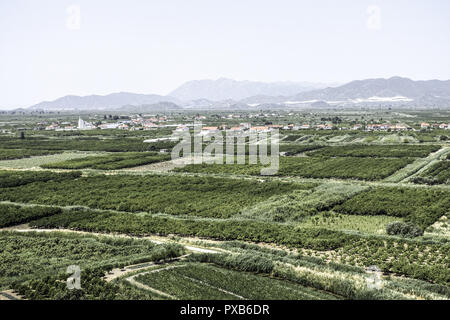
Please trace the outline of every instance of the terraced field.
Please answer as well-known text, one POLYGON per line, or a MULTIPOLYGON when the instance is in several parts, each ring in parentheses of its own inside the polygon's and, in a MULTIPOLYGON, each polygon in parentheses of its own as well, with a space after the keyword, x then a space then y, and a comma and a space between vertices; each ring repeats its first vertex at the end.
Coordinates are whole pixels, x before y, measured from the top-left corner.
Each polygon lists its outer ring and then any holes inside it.
POLYGON ((246 299, 261 300, 299 300, 338 299, 335 295, 302 286, 292 282, 248 273, 229 270, 211 265, 194 263, 184 263, 178 265, 154 270, 146 274, 138 275, 135 279, 139 282, 164 293, 175 299, 198 300, 208 300, 212 299, 229 300, 242 300, 246 299))
MULTIPOLYGON (((160 149, 172 150, 174 143, 166 141, 144 144, 143 138, 169 134, 172 130, 158 132, 127 132, 107 131, 77 134, 73 132, 32 134, 26 139, 0 136, 1 150, 6 150, 0 164, 0 296, 5 299, 183 299, 192 300, 215 299, 237 300, 250 299, 325 300, 338 299, 450 299, 449 220, 450 208, 448 182, 449 147, 443 131, 390 133, 341 130, 286 132, 280 144, 280 168, 275 176, 261 176, 262 164, 187 164, 196 154, 171 162, 170 153, 160 153, 160 149), (66 287, 68 265, 81 266, 82 290, 68 291, 66 287)), ((240 145, 249 156, 249 143, 240 145)), ((237 146, 226 158, 236 156, 237 146)))
MULTIPOLYGON (((277 176, 294 177, 317 178, 358 179, 356 180, 380 180, 389 176, 414 161, 414 158, 390 158, 392 159, 378 158, 343 157, 337 158, 307 157, 280 157, 280 168, 276 174, 277 176)), ((248 164, 238 164, 234 165, 220 164, 191 164, 181 168, 174 169, 175 172, 206 173, 221 174, 260 175, 261 171, 262 165, 252 165, 248 164)))

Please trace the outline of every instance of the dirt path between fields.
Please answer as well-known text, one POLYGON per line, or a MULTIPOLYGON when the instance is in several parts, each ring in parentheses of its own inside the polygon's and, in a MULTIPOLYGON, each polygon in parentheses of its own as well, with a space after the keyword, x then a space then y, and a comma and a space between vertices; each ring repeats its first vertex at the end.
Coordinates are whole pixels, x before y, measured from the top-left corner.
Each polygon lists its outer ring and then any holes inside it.
MULTIPOLYGON (((105 275, 104 280, 107 282, 111 282, 111 281, 127 274, 141 270, 144 270, 150 268, 154 266, 161 266, 161 265, 173 263, 178 261, 183 260, 188 256, 188 254, 173 259, 167 260, 161 263, 154 262, 150 262, 131 265, 121 268, 116 268, 110 271, 105 275)), ((145 272, 143 273, 139 273, 138 275, 144 274, 149 272, 145 272)))
MULTIPOLYGON (((136 277, 148 274, 161 272, 162 271, 169 270, 187 266, 185 265, 178 265, 174 266, 170 266, 136 274, 125 279, 127 281, 131 284, 140 288, 162 295, 171 299, 178 299, 173 296, 153 288, 147 285, 141 283, 135 280, 136 277)), ((232 292, 213 286, 203 281, 186 276, 182 276, 186 279, 199 284, 222 292, 233 296, 239 299, 246 300, 245 298, 232 292)))

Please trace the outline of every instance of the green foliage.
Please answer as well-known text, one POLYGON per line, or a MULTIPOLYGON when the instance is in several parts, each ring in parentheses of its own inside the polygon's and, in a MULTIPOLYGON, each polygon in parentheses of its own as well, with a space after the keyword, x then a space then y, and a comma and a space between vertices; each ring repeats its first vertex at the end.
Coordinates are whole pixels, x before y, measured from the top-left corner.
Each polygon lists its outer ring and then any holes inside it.
POLYGON ((50 275, 40 278, 30 280, 22 283, 17 281, 12 284, 13 289, 19 294, 27 299, 34 300, 92 300, 96 299, 105 300, 113 300, 120 290, 120 288, 117 284, 108 283, 102 279, 104 273, 100 267, 96 269, 87 269, 82 271, 80 275, 81 283, 81 289, 75 289, 71 290, 67 289, 66 279, 70 276, 66 274, 61 274, 57 276, 50 275))
MULTIPOLYGON (((189 257, 195 261, 208 262, 238 270, 246 269, 248 264, 232 263, 228 261, 234 262, 244 260, 241 256, 254 256, 254 261, 261 261, 260 265, 252 269, 270 271, 270 275, 275 276, 299 283, 305 286, 328 291, 349 299, 404 299, 408 297, 402 294, 417 295, 423 299, 436 299, 435 294, 442 295, 441 298, 450 298, 450 288, 444 285, 434 284, 423 281, 397 277, 393 278, 383 277, 383 289, 374 292, 366 287, 366 280, 369 275, 364 268, 326 261, 327 260, 298 254, 247 243, 233 241, 221 244, 220 247, 233 252, 231 256, 211 254, 196 254, 189 257), (269 261, 274 263, 273 267, 265 268, 269 261)), ((352 250, 352 256, 359 256, 359 252, 365 254, 365 265, 375 264, 386 267, 385 271, 389 271, 390 265, 383 260, 387 251, 396 259, 402 251, 412 256, 421 249, 424 255, 434 249, 438 254, 442 254, 446 249, 441 250, 438 246, 434 245, 430 248, 424 245, 418 245, 414 243, 402 242, 401 243, 390 240, 373 240, 361 238, 361 239, 347 245, 342 249, 352 250)), ((442 272, 436 273, 432 266, 439 262, 427 259, 427 263, 421 265, 415 264, 416 272, 421 269, 421 273, 427 275, 427 281, 436 281, 441 282, 449 273, 446 267, 442 266, 442 272)), ((406 271, 410 261, 406 261, 403 265, 397 264, 400 269, 406 271)))
POLYGON ((69 265, 79 265, 82 270, 89 268, 101 268, 105 270, 143 262, 162 260, 179 256, 185 251, 181 246, 173 244, 157 245, 147 240, 139 240, 127 238, 97 237, 98 236, 71 234, 54 232, 50 233, 36 233, 0 232, 0 239, 0 283, 0 287, 15 282, 23 282, 29 279, 34 279, 64 273, 69 265))
POLYGON ((379 157, 383 158, 387 157, 391 158, 404 157, 425 157, 430 153, 439 150, 441 146, 435 145, 364 145, 347 145, 343 146, 332 146, 308 153, 312 156, 343 157, 379 157))
POLYGON ((436 163, 429 168, 423 172, 417 177, 416 177, 411 180, 415 183, 427 184, 431 185, 440 184, 450 184, 450 161, 444 160, 436 163))
POLYGON ((58 139, 36 138, 19 139, 14 138, 0 137, 0 143, 3 149, 48 150, 69 150, 92 151, 126 152, 136 151, 139 152, 149 150, 149 143, 143 143, 143 138, 125 138, 105 139, 94 137, 83 137, 72 139, 58 139))
POLYGON ((65 181, 73 181, 81 176, 81 172, 74 171, 62 173, 56 173, 48 171, 0 171, 0 188, 5 188, 21 186, 33 183, 38 183, 42 185, 45 182, 51 181, 55 183, 65 181))
POLYGON ((87 168, 107 170, 115 170, 124 168, 133 167, 159 162, 170 160, 171 156, 168 154, 161 154, 153 152, 144 152, 140 153, 120 153, 104 156, 92 156, 83 158, 79 158, 60 162, 41 165, 42 168, 63 169, 82 169, 87 168))
POLYGON ((289 281, 266 277, 245 272, 238 272, 210 265, 197 263, 190 263, 185 265, 142 275, 137 277, 137 280, 151 287, 167 293, 179 299, 255 299, 259 300, 270 299, 291 299, 300 300, 323 299, 337 299, 333 295, 310 288, 305 287, 289 281))
POLYGON ((302 221, 323 211, 328 210, 340 203, 368 187, 358 185, 341 183, 340 184, 324 183, 313 189, 303 190, 297 190, 288 194, 278 195, 270 198, 263 202, 259 203, 254 206, 243 211, 241 216, 250 218, 270 220, 278 222, 293 221, 302 221))
POLYGON ((11 160, 16 159, 29 158, 35 156, 39 156, 50 155, 54 154, 61 153, 61 151, 38 150, 17 149, 0 149, 0 160, 11 160))
POLYGON ((234 269, 242 271, 260 273, 271 273, 275 265, 273 261, 263 256, 258 255, 253 253, 245 253, 237 255, 221 254, 199 254, 190 256, 190 261, 194 261, 212 263, 225 267, 229 269, 234 269))
POLYGON ((117 232, 135 235, 144 235, 153 234, 166 235, 175 234, 183 236, 193 236, 209 238, 220 240, 242 240, 254 242, 260 242, 275 243, 292 247, 302 247, 320 250, 328 250, 341 247, 344 243, 351 242, 355 237, 340 232, 317 228, 294 228, 290 225, 249 220, 236 219, 218 220, 193 218, 187 219, 173 218, 169 216, 151 215, 142 215, 113 212, 101 212, 89 210, 69 210, 61 214, 31 222, 32 227, 55 228, 59 227, 77 229, 94 232, 117 232))
POLYGON ((290 144, 282 144, 278 147, 280 152, 285 152, 286 154, 284 155, 289 156, 290 156, 294 155, 308 151, 315 150, 321 148, 321 146, 317 145, 308 145, 290 144))
POLYGON ((382 238, 376 237, 362 237, 352 243, 344 245, 340 250, 349 257, 357 259, 359 264, 366 266, 376 265, 384 271, 393 273, 402 274, 415 279, 423 280, 446 285, 450 284, 450 273, 448 253, 450 249, 450 244, 429 243, 403 239, 382 238))
POLYGON ((147 143, 147 150, 152 151, 158 151, 164 149, 168 150, 172 150, 173 148, 178 142, 168 141, 157 141, 159 142, 147 143))
POLYGON ((0 204, 0 227, 7 227, 31 221, 37 219, 57 214, 62 213, 62 209, 55 207, 51 207, 33 206, 29 207, 13 205, 5 204, 0 204))
MULTIPOLYGON (((147 175, 143 176, 131 175, 98 175, 76 179, 69 179, 56 182, 37 182, 16 188, 4 189, 0 195, 0 199, 17 202, 59 205, 83 205, 93 208, 120 210, 118 211, 164 213, 177 215, 181 214, 211 217, 229 217, 238 213, 244 208, 252 205, 274 195, 279 195, 301 189, 305 189, 315 186, 314 184, 302 184, 279 182, 258 182, 254 181, 220 178, 147 175)), ((14 181, 17 179, 9 178, 14 181)))
POLYGON ((300 138, 302 136, 298 135, 288 135, 287 137, 282 140, 285 141, 290 141, 288 142, 294 141, 300 138))
MULTIPOLYGON (((280 167, 277 173, 278 176, 296 176, 310 178, 332 178, 349 179, 372 180, 380 180, 390 175, 415 160, 411 158, 387 159, 379 158, 360 158, 356 157, 336 158, 306 157, 280 157, 280 167)), ((232 165, 212 164, 206 164, 192 164, 181 168, 177 168, 173 171, 180 172, 209 173, 223 173, 253 175, 260 175, 261 165, 239 164, 232 165)))
POLYGON ((390 223, 386 226, 386 230, 387 234, 392 235, 397 235, 410 238, 418 237, 423 235, 423 230, 415 225, 409 222, 403 223, 405 222, 396 221, 390 223))
POLYGON ((450 199, 449 192, 444 190, 420 188, 379 187, 360 193, 342 204, 335 207, 334 210, 346 214, 371 215, 386 215, 398 217, 402 217, 424 229, 432 224, 450 209, 450 199))

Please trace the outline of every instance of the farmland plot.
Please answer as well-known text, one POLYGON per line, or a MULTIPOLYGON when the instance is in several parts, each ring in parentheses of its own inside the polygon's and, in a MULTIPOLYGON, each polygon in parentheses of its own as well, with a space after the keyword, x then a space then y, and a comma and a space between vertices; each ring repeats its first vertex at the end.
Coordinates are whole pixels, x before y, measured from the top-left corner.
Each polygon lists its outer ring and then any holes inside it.
POLYGON ((61 273, 67 278, 65 272, 68 266, 75 265, 86 268, 109 268, 147 261, 162 259, 181 255, 183 251, 180 246, 169 245, 157 245, 147 240, 139 240, 101 237, 88 235, 69 234, 56 232, 52 233, 24 233, 1 231, 0 236, 0 279, 0 288, 16 281, 24 281, 29 279, 38 278, 61 273))
POLYGON ((435 184, 450 184, 450 161, 446 160, 443 160, 436 163, 428 168, 417 177, 413 178, 412 181, 416 183, 423 183, 432 185, 435 184))
POLYGON ((336 296, 291 282, 248 273, 229 270, 211 265, 195 263, 188 263, 178 267, 145 274, 137 277, 136 280, 151 287, 164 292, 179 299, 192 299, 196 300, 219 299, 245 299, 268 300, 279 299, 294 300, 336 299, 336 296))
MULTIPOLYGON (((257 182, 244 180, 204 177, 191 177, 150 175, 142 176, 122 175, 108 176, 103 174, 66 181, 54 182, 36 182, 16 188, 5 188, 0 195, 0 199, 26 203, 48 204, 64 206, 78 205, 87 206, 91 208, 119 210, 118 211, 163 213, 177 215, 181 214, 209 217, 229 217, 238 213, 244 208, 264 200, 269 196, 287 193, 300 189, 307 189, 314 186, 313 184, 303 184, 276 182, 257 182)), ((52 174, 49 179, 53 178, 52 174)))
POLYGON ((391 158, 404 157, 426 157, 429 153, 434 152, 439 150, 441 146, 433 145, 359 145, 348 145, 344 146, 340 146, 326 147, 316 151, 308 152, 312 156, 321 156, 344 157, 387 157, 391 158))
POLYGON ((60 208, 52 207, 32 206, 26 207, 8 204, 0 204, 0 228, 16 225, 34 220, 45 217, 51 216, 57 214, 62 213, 62 210, 60 208))
POLYGON ((83 158, 89 156, 104 155, 104 153, 94 152, 69 152, 71 151, 62 153, 56 152, 55 154, 42 156, 35 156, 28 158, 17 159, 11 160, 4 160, 0 161, 0 168, 11 169, 31 169, 33 168, 38 169, 39 167, 50 163, 59 162, 80 158, 83 158))
POLYGON ((37 150, 15 149, 0 149, 0 160, 9 160, 25 158, 29 158, 35 156, 41 156, 55 154, 60 153, 60 151, 37 150))
POLYGON ((170 155, 153 152, 147 152, 135 153, 131 152, 129 153, 118 153, 102 156, 94 156, 69 160, 61 162, 51 163, 43 165, 40 167, 54 169, 83 169, 87 168, 105 170, 114 170, 133 167, 170 160, 171 159, 170 155))
MULTIPOLYGON (((311 157, 280 157, 280 167, 276 175, 281 176, 295 176, 309 178, 327 178, 348 179, 371 180, 379 180, 389 176, 415 160, 412 158, 394 158, 390 159, 378 158, 367 158, 349 157, 333 158, 311 157)), ((232 165, 210 164, 192 164, 181 168, 177 168, 173 171, 180 172, 209 173, 256 175, 260 175, 261 165, 238 164, 232 165)))
POLYGON ((405 220, 413 222, 424 229, 436 221, 450 209, 450 195, 448 191, 442 190, 420 188, 395 188, 379 187, 359 194, 334 208, 335 211, 347 214, 366 215, 386 215, 405 218, 405 220))

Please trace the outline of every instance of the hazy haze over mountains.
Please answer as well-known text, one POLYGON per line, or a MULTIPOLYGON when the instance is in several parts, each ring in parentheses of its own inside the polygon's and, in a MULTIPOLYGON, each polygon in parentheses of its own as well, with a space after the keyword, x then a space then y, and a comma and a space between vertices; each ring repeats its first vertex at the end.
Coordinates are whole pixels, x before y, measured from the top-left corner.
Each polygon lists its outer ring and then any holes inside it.
POLYGON ((328 88, 321 90, 312 91, 295 95, 294 98, 299 99, 321 99, 325 100, 356 99, 375 97, 390 97, 401 96, 411 98, 416 98, 428 95, 450 98, 450 80, 444 81, 435 80, 423 81, 414 81, 407 78, 397 77, 393 77, 388 79, 370 79, 353 81, 347 84, 334 88, 328 88))
MULTIPOLYGON (((83 96, 124 92, 184 95, 182 99, 198 99, 198 94, 188 96, 173 90, 187 80, 215 79, 222 77, 234 80, 334 82, 342 84, 358 79, 385 78, 397 75, 415 79, 450 79, 450 40, 450 0, 422 1, 392 1, 388 0, 356 1, 346 0, 344 5, 340 2, 329 0, 303 1, 294 0, 266 1, 250 0, 246 1, 194 0, 144 1, 76 0, 43 0, 39 1, 18 0, 14 1, 0 1, 0 29, 6 31, 1 33, 0 66, 0 109, 24 108, 43 101, 51 101, 69 94, 83 96)), ((225 97, 240 100, 254 96, 294 96, 305 90, 249 90, 245 88, 225 97)), ((225 99, 216 89, 200 95, 209 99, 225 99)), ((313 86, 307 90, 322 89, 313 86)))
POLYGON ((30 107, 33 109, 56 110, 70 110, 74 109, 83 110, 87 110, 104 109, 108 108, 113 109, 120 108, 126 105, 132 105, 136 106, 143 105, 151 105, 162 101, 173 102, 179 102, 174 98, 153 94, 139 94, 133 93, 121 92, 102 96, 100 95, 80 96, 68 95, 53 101, 47 101, 39 103, 30 107))
POLYGON ((200 80, 188 81, 170 93, 168 95, 183 101, 187 101, 199 99, 207 99, 213 101, 219 101, 228 99, 239 100, 259 95, 276 96, 290 96, 298 93, 315 89, 320 89, 329 86, 324 84, 301 82, 274 82, 270 83, 251 81, 238 81, 225 78, 221 78, 216 80, 200 80))
POLYGON ((334 105, 387 105, 396 104, 422 106, 450 106, 450 80, 442 81, 438 80, 418 81, 400 77, 394 77, 387 79, 370 79, 353 81, 337 87, 322 87, 326 85, 288 82, 278 82, 268 83, 248 81, 239 81, 223 78, 216 80, 198 80, 186 82, 166 96, 151 94, 139 94, 122 92, 101 96, 97 95, 85 96, 66 96, 50 102, 42 102, 31 107, 31 109, 58 110, 139 110, 168 110, 176 110, 182 107, 215 109, 213 108, 252 107, 275 105, 279 106, 308 105, 312 107, 329 104, 334 105), (131 106, 147 106, 144 108, 135 108, 131 106))

